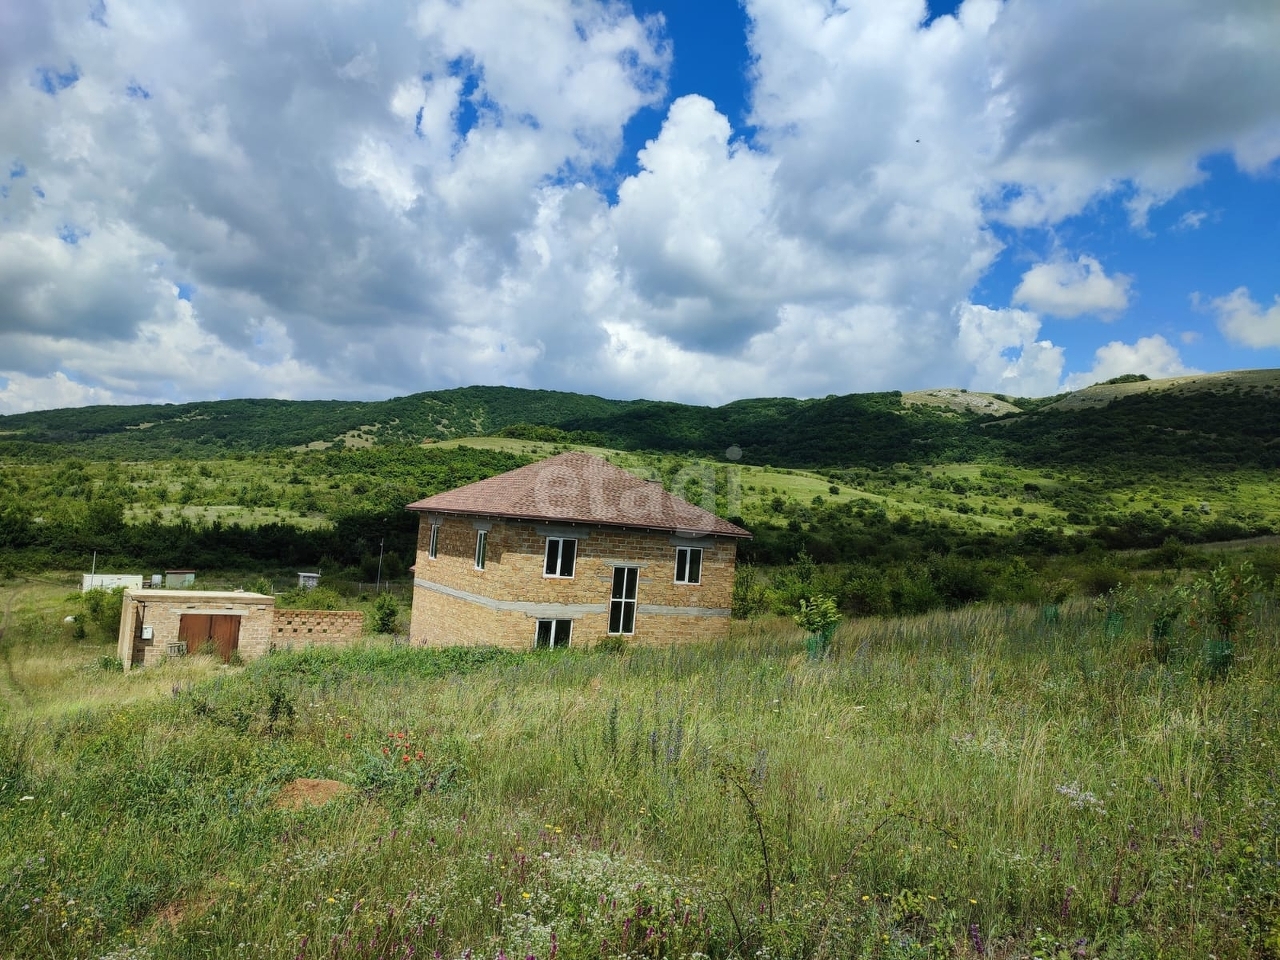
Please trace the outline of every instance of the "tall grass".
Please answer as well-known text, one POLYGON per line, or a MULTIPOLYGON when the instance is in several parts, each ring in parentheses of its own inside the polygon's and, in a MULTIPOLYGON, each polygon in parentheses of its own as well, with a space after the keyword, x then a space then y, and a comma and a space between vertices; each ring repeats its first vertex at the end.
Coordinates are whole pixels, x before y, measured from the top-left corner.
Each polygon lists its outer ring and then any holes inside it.
POLYGON ((1278 717, 1275 596, 1265 595, 1250 610, 1254 631, 1225 681, 1203 679, 1194 634, 1178 635, 1167 663, 1152 658, 1146 609, 1133 608, 1122 636, 1107 638, 1104 614, 1087 604, 1065 605, 1052 620, 1038 607, 978 607, 912 619, 846 622, 828 660, 810 661, 800 634, 784 620, 743 623, 726 642, 606 655, 574 651, 531 656, 377 647, 277 655, 244 668, 121 675, 98 670, 95 650, 29 632, 5 641, 17 677, 58 654, 65 677, 46 675, 0 724, 0 878, 0 956, 482 957, 717 956, 1270 956, 1280 950, 1280 819, 1276 807, 1278 717), (283 786, 299 778, 334 778, 355 790, 323 805, 289 811, 274 803, 283 786))

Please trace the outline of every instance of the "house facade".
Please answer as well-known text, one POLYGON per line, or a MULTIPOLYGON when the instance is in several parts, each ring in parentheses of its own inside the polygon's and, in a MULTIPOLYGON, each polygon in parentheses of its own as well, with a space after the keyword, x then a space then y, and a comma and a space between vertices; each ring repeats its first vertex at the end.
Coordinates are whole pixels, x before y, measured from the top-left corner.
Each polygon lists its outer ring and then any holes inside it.
POLYGON ((568 453, 411 504, 408 509, 421 514, 410 635, 412 642, 435 646, 491 644, 516 649, 591 646, 606 636, 621 636, 634 643, 660 645, 727 636, 738 541, 750 533, 666 492, 660 487, 586 453, 568 453))

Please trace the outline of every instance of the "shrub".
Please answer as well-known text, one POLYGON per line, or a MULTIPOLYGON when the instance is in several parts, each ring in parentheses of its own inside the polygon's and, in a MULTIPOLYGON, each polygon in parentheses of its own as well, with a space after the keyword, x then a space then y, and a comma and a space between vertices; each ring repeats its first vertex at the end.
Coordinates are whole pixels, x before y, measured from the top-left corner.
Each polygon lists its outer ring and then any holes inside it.
POLYGON ((768 609, 768 589, 759 579, 751 566, 741 563, 736 569, 731 603, 732 615, 735 619, 746 619, 764 612, 768 609))
POLYGON ((337 610, 349 608, 349 604, 335 590, 325 587, 318 587, 308 590, 295 587, 277 596, 277 607, 284 608, 318 610, 337 610))
POLYGON ((799 600, 799 612, 793 616, 794 621, 811 635, 829 636, 841 619, 834 597, 821 595, 799 600))
POLYGON ((376 634, 391 634, 396 632, 399 613, 399 605, 393 596, 388 593, 381 593, 375 600, 368 618, 369 631, 376 634))
POLYGON ((110 591, 95 588, 83 593, 83 601, 89 621, 109 636, 115 635, 119 628, 122 608, 123 588, 116 588, 110 591))
POLYGON ((597 640, 591 649, 595 652, 613 654, 619 654, 625 652, 628 646, 628 641, 626 636, 622 635, 607 635, 597 640))

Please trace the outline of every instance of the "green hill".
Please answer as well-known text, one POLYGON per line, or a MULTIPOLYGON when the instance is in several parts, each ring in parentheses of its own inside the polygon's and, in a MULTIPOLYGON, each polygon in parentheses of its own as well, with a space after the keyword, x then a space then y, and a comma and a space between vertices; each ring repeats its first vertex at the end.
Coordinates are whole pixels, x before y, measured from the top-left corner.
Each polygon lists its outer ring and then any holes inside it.
POLYGON ((624 450, 648 450, 723 458, 735 446, 746 463, 799 467, 847 467, 985 460, 1037 465, 1117 463, 1127 466, 1280 466, 1280 371, 1250 371, 1164 381, 1126 382, 1095 386, 1048 402, 997 397, 991 403, 956 403, 960 391, 854 394, 807 400, 772 398, 741 400, 717 408, 648 400, 623 401, 563 392, 480 386, 422 393, 381 401, 226 400, 178 405, 104 406, 46 411, 0 417, 0 456, 42 458, 70 453, 91 458, 148 459, 336 445, 350 447, 411 443, 498 434, 544 440, 576 440, 624 450), (920 397, 945 395, 949 402, 931 404, 920 397))

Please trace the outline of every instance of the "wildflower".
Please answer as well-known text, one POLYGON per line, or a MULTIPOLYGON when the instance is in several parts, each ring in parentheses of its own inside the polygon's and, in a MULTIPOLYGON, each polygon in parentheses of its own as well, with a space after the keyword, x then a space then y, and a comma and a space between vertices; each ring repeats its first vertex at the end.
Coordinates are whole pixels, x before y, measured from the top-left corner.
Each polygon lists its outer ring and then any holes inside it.
POLYGON ((522 892, 522 894, 521 895, 523 899, 530 899, 532 895, 528 892, 522 892))
POLYGON ((1105 816, 1106 811, 1104 803, 1093 793, 1082 789, 1078 782, 1067 785, 1060 785, 1055 788, 1058 793, 1068 798, 1071 806, 1077 810, 1089 809, 1105 816))
POLYGON ((975 951, 979 955, 985 955, 985 944, 980 929, 979 925, 975 923, 970 926, 970 934, 971 942, 975 951))

